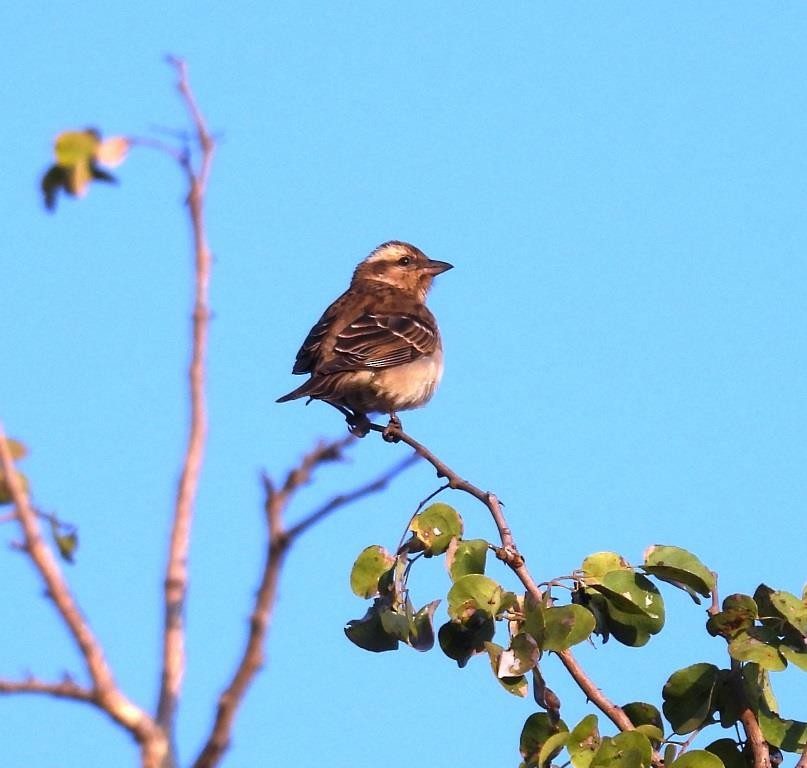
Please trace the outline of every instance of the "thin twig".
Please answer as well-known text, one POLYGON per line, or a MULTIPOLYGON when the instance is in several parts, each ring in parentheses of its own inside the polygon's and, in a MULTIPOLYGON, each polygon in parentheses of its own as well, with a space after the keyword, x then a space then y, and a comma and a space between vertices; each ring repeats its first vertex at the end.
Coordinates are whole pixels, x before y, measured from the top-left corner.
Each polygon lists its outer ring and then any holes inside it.
POLYGON ((169 156, 178 163, 183 164, 187 153, 181 149, 167 142, 149 137, 129 136, 125 138, 130 146, 138 146, 157 150, 169 156))
POLYGON ((376 479, 356 489, 336 496, 288 529, 287 533, 288 539, 293 540, 340 507, 346 506, 364 497, 384 490, 392 479, 396 477, 419 460, 418 454, 413 453, 383 473, 376 479))
POLYGON ((197 492, 207 433, 207 419, 205 397, 205 363, 210 313, 208 299, 212 256, 206 241, 203 209, 204 195, 214 151, 214 144, 191 91, 185 62, 173 57, 170 61, 177 71, 179 91, 191 116, 201 150, 201 156, 198 171, 194 170, 190 153, 182 156, 181 163, 187 175, 189 185, 188 204, 193 236, 195 290, 192 324, 191 358, 188 371, 190 394, 190 421, 188 439, 178 486, 164 585, 164 633, 161 684, 157 709, 157 722, 172 736, 185 665, 184 613, 188 582, 188 560, 194 503, 197 492))
MULTIPOLYGON (((516 545, 513 536, 503 512, 501 503, 495 495, 478 487, 461 477, 423 445, 400 429, 395 430, 376 424, 371 424, 370 428, 374 431, 380 432, 384 438, 405 443, 432 465, 440 478, 445 478, 450 488, 462 491, 474 497, 487 507, 499 532, 501 547, 496 549, 497 557, 510 566, 527 591, 535 600, 540 601, 544 595, 527 568, 525 562, 516 545)), ((633 724, 621 708, 612 702, 595 684, 579 664, 569 649, 558 654, 562 662, 578 686, 592 703, 596 706, 622 731, 634 730, 633 724)))
MULTIPOLYGON (((407 522, 402 533, 395 551, 398 555, 405 554, 404 546, 407 536, 411 531, 410 527, 417 516, 427 503, 445 490, 449 488, 449 484, 445 483, 421 500, 407 522)), ((418 457, 417 452, 412 455, 418 457)), ((411 562, 407 569, 411 566, 411 562)))
MULTIPOLYGON (((166 753, 167 744, 163 734, 148 714, 126 697, 118 687, 100 644, 82 614, 61 571, 60 566, 42 535, 37 515, 31 504, 14 467, 13 458, 1 426, 0 427, 0 469, 14 505, 24 538, 23 549, 28 555, 43 581, 47 591, 83 658, 92 686, 89 697, 83 700, 90 701, 132 734, 141 746, 141 755, 144 768, 159 768, 166 753)), ((30 687, 25 691, 11 687, 0 688, 1 693, 34 692, 30 687)), ((54 690, 44 691, 52 694, 57 695, 54 690)))
POLYGON ((718 583, 718 575, 716 571, 711 571, 714 583, 712 590, 710 607, 706 610, 709 616, 716 616, 720 611, 720 607, 718 583))
POLYGON ((211 768, 217 764, 229 746, 233 724, 238 708, 252 681, 264 662, 264 649, 277 593, 277 587, 285 559, 294 541, 311 527, 338 509, 384 489, 390 481, 417 460, 417 455, 413 454, 384 472, 377 478, 351 491, 339 494, 286 530, 283 525, 283 513, 297 490, 309 481, 313 470, 322 463, 340 459, 343 448, 353 439, 348 438, 329 444, 320 444, 305 456, 297 468, 289 472, 281 488, 277 489, 268 476, 262 476, 266 496, 265 509, 268 532, 268 546, 261 580, 249 624, 249 632, 243 653, 231 681, 220 696, 215 719, 208 739, 192 768, 211 768))
POLYGON ((78 684, 68 677, 59 682, 46 682, 32 677, 21 681, 0 680, 0 693, 29 693, 49 695, 58 698, 63 698, 90 703, 95 703, 95 696, 93 691, 78 684))

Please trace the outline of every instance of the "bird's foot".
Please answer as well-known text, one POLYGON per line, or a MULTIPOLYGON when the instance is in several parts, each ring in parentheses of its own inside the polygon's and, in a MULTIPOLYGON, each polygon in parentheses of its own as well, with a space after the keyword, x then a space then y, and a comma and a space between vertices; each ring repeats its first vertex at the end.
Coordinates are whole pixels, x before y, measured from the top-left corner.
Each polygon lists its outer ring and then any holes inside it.
POLYGON ((392 443, 399 442, 401 438, 402 427, 400 419, 394 413, 390 415, 390 421, 383 431, 382 436, 385 441, 392 443))
POLYGON ((351 413, 346 416, 346 419, 350 433, 356 437, 361 438, 365 437, 369 433, 371 424, 370 420, 365 414, 357 413, 351 413))

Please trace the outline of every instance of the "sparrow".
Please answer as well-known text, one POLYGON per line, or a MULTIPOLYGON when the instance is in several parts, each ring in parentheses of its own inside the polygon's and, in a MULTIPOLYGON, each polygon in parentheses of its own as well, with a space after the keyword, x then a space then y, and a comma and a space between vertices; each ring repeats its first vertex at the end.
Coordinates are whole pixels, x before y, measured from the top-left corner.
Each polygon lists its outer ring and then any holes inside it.
POLYGON ((431 259, 413 245, 399 241, 390 241, 378 246, 356 267, 348 290, 332 303, 310 331, 297 354, 292 373, 311 375, 305 383, 276 401, 283 402, 306 397, 323 401, 337 408, 346 418, 351 433, 362 438, 370 431, 369 413, 386 413, 391 418, 383 437, 394 440, 394 432, 401 427, 397 412, 423 406, 434 394, 443 373, 443 355, 438 325, 424 302, 434 277, 452 268, 452 264, 431 259))

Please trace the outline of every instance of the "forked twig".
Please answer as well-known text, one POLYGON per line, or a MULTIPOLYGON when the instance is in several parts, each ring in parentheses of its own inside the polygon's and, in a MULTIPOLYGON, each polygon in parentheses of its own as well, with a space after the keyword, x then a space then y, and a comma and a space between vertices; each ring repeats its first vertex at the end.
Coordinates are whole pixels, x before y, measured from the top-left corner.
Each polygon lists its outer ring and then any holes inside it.
POLYGON ((23 547, 44 582, 47 592, 75 643, 84 662, 93 687, 85 688, 67 680, 59 684, 47 683, 33 679, 25 681, 3 681, 0 685, 0 693, 40 693, 89 702, 93 704, 131 733, 140 745, 143 765, 147 768, 160 768, 169 748, 162 731, 147 713, 124 695, 117 685, 100 643, 93 633, 78 606, 50 547, 43 537, 37 516, 19 479, 5 435, 0 426, 0 469, 14 505, 23 536, 23 547))
POLYGON ((297 490, 309 481, 314 470, 323 463, 340 459, 343 450, 353 438, 346 438, 332 443, 318 445, 305 456, 298 467, 289 472, 282 486, 277 489, 266 474, 262 478, 266 497, 265 508, 268 536, 265 561, 259 586, 249 624, 249 631, 244 650, 231 680, 220 696, 214 721, 209 737, 192 768, 213 768, 220 760, 230 743, 232 728, 237 710, 256 674, 264 663, 264 648, 277 593, 277 588, 285 559, 297 538, 338 509, 386 488, 390 481, 419 459, 415 453, 387 470, 373 480, 351 491, 337 495, 290 527, 285 529, 283 522, 284 513, 297 490))

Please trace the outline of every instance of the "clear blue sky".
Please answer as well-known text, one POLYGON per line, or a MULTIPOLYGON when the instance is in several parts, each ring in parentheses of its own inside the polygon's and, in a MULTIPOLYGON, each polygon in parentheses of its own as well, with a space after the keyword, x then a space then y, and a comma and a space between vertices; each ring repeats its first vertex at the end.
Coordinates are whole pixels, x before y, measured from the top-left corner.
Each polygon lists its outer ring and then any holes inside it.
MULTIPOLYGON (((2 7, 0 144, 6 149, 0 188, 3 221, 0 421, 31 448, 25 465, 39 506, 79 525, 82 545, 70 579, 128 694, 151 708, 156 696, 161 566, 184 432, 190 258, 180 175, 163 156, 136 150, 120 170, 120 188, 95 188, 84 202, 64 201, 55 217, 42 212, 36 185, 58 131, 91 125, 108 134, 147 134, 151 127, 185 127, 164 53, 185 56, 199 100, 220 142, 208 200, 209 235, 215 256, 209 386, 211 429, 193 544, 188 676, 179 727, 184 760, 194 755, 211 720, 214 702, 241 648, 263 549, 259 468, 279 476, 320 437, 343 434, 341 418, 327 406, 273 403, 299 381, 289 373, 298 344, 324 307, 345 288, 354 264, 384 239, 406 239, 457 268, 438 279, 431 302, 443 330, 447 367, 442 388, 427 409, 404 416, 404 426, 465 476, 502 496, 517 540, 539 580, 570 573, 589 552, 613 548, 635 562, 650 543, 688 546, 720 574, 721 593, 752 592, 761 581, 800 594, 804 581, 807 407, 807 5, 797 2, 426 3, 25 3, 13 0, 2 7)), ((369 655, 349 645, 342 624, 365 610, 347 584, 353 558, 368 543, 394 546, 416 502, 437 486, 426 466, 414 469, 387 493, 345 510, 303 538, 288 560, 263 673, 246 700, 225 765, 408 766, 416 758, 431 765, 516 765, 519 728, 536 705, 500 692, 482 658, 460 671, 438 651, 369 655)), ((137 762, 130 740, 90 708, 33 698, 0 698, 0 757, 7 766, 129 766, 137 762)), ((661 686, 671 671, 699 660, 727 663, 722 642, 705 638, 703 609, 668 589, 669 628, 638 652, 610 644, 578 653, 599 684, 618 702, 638 697, 659 703, 661 686)), ((0 558, 0 675, 55 677, 81 667, 25 558, 8 550, 0 558)), ((356 447, 351 464, 328 470, 300 496, 292 517, 395 462, 405 451, 370 438, 356 447)), ((545 671, 571 723, 589 710, 560 668, 550 661, 545 671)), ((441 563, 432 561, 414 575, 415 600, 425 604, 448 586, 441 563)), ((803 718, 803 673, 777 675, 782 714, 803 718)), ((483 507, 454 497, 472 536, 494 537, 483 507)), ((494 564, 491 575, 516 584, 494 564)))

